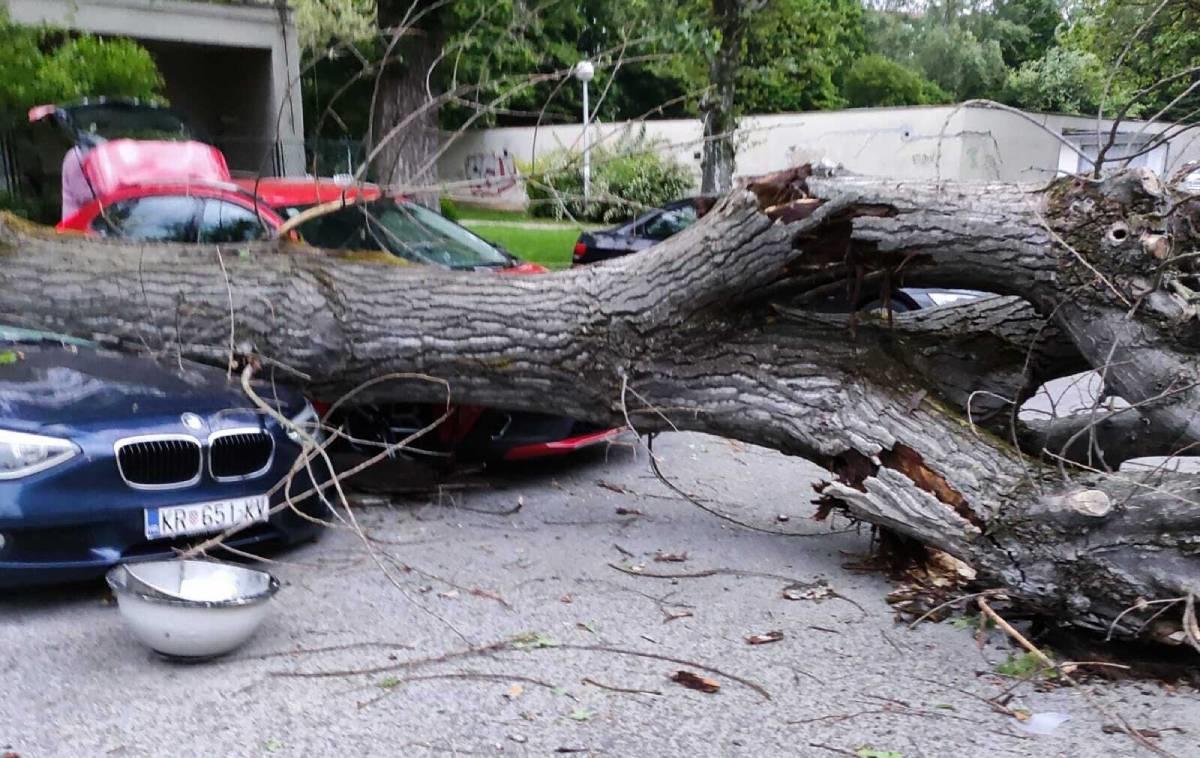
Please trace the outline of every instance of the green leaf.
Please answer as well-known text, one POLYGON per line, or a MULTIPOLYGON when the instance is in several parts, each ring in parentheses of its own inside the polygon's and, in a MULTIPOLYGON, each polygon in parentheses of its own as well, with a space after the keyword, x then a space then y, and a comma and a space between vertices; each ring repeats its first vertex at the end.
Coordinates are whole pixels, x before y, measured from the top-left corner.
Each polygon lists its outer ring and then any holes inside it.
POLYGON ((394 677, 386 677, 379 682, 378 686, 385 689, 393 688, 401 684, 401 679, 394 677))
POLYGON ((513 648, 520 650, 535 649, 560 646, 558 642, 552 638, 539 632, 529 632, 513 638, 512 643, 513 648))
POLYGON ((14 351, 9 350, 5 351, 0 351, 0 365, 6 365, 15 364, 18 360, 18 354, 14 351))
POLYGON ((903 754, 897 751, 879 750, 865 746, 859 748, 854 754, 859 758, 904 758, 903 754))
POLYGON ((595 712, 590 710, 585 707, 580 706, 573 709, 569 716, 570 719, 580 722, 585 722, 591 720, 596 715, 595 712))
POLYGON ((1004 662, 997 665, 995 669, 997 673, 1020 678, 1029 679, 1040 675, 1051 679, 1057 677, 1057 672, 1052 668, 1047 667, 1039 657, 1032 653, 1026 653, 1020 656, 1009 655, 1004 662))

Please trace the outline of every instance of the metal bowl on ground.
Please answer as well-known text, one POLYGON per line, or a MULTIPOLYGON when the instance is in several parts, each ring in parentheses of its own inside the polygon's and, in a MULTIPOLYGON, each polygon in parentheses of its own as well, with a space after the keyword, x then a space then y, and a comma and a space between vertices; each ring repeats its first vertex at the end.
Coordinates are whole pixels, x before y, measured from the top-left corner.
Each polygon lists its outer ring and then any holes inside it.
POLYGON ((121 616, 140 641, 162 655, 177 659, 202 660, 230 652, 248 640, 257 630, 269 611, 269 601, 279 588, 279 582, 269 573, 233 564, 198 560, 163 560, 119 565, 108 572, 106 580, 117 599, 121 616))

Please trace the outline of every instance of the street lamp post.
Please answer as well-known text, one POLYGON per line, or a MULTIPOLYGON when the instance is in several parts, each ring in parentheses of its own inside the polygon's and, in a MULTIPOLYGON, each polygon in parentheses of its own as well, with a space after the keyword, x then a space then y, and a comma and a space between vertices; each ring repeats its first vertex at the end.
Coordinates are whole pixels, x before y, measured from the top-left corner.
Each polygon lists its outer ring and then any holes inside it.
POLYGON ((574 75, 582 84, 583 126, 582 136, 583 140, 583 198, 585 205, 588 201, 590 180, 590 140, 589 127, 590 123, 588 83, 594 77, 594 65, 589 61, 585 60, 575 64, 574 75))

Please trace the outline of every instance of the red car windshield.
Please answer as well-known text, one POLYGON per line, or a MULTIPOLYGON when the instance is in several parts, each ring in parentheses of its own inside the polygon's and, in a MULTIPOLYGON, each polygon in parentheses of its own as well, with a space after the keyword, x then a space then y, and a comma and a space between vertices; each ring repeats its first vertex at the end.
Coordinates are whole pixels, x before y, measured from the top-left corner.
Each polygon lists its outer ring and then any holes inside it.
MULTIPOLYGON (((369 203, 354 205, 300 224, 298 231, 309 244, 328 249, 383 250, 417 263, 439 265, 452 268, 504 267, 512 265, 512 259, 498 248, 451 221, 415 203, 386 199, 369 203)), ((288 218, 305 209, 296 206, 283 209, 283 215, 288 218)))

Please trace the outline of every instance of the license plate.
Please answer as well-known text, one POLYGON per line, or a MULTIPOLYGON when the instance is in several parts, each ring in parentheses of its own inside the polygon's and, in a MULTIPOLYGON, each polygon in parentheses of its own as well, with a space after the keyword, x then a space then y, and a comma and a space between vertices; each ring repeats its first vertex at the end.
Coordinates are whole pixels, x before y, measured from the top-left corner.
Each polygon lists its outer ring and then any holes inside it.
POLYGON ((254 496, 194 504, 146 509, 144 513, 146 538, 151 540, 217 532, 236 526, 250 523, 267 521, 269 514, 269 498, 265 495, 254 496))

